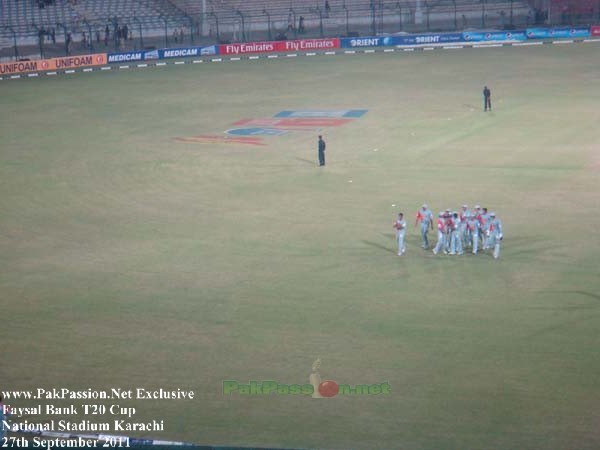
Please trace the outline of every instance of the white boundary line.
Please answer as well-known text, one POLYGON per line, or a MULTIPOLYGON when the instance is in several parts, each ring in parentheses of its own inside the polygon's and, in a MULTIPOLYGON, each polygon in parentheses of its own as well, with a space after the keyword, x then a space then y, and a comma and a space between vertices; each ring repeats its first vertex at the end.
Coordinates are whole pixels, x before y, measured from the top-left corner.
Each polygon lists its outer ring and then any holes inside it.
POLYGON ((471 46, 474 48, 479 48, 496 47, 501 47, 505 44, 498 43, 494 43, 492 44, 475 44, 471 46))
POLYGON ((530 46, 539 45, 543 45, 543 42, 519 42, 511 44, 514 46, 530 46))

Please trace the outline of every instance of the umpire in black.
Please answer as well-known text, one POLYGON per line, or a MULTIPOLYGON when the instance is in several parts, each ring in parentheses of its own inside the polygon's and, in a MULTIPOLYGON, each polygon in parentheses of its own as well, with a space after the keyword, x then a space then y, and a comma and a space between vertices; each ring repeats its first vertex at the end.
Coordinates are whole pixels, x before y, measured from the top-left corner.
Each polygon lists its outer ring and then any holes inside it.
POLYGON ((489 108, 490 112, 492 110, 491 99, 491 93, 490 89, 486 86, 485 85, 483 90, 484 102, 484 112, 488 111, 489 108))
POLYGON ((322 135, 318 135, 318 150, 319 166, 325 166, 325 152, 326 144, 322 137, 322 135))

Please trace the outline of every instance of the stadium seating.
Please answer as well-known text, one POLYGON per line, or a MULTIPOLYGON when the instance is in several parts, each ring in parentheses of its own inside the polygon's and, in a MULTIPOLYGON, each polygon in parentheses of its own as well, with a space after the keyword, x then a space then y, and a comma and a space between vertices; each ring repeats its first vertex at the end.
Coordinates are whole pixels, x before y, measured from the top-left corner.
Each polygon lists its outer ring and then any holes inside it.
POLYGON ((114 19, 127 22, 135 18, 145 20, 156 20, 162 16, 171 18, 185 15, 170 2, 161 0, 56 0, 51 4, 40 7, 37 0, 3 0, 1 26, 11 26, 19 34, 24 35, 35 31, 36 27, 55 27, 57 23, 64 24, 70 28, 80 26, 83 21, 96 25, 105 24, 114 19))
MULTIPOLYGON (((174 23, 186 23, 186 16, 192 16, 197 21, 202 13, 202 0, 57 0, 43 8, 38 7, 38 0, 2 0, 2 26, 12 26, 18 34, 26 34, 34 32, 37 27, 54 26, 59 23, 77 27, 83 21, 93 24, 101 23, 105 24, 115 18, 121 22, 130 22, 135 18, 145 23, 154 22, 160 23, 159 18, 164 17, 174 23)), ((365 11, 375 10, 379 12, 392 11, 396 8, 400 8, 407 14, 414 13, 416 0, 404 0, 399 2, 376 0, 330 0, 330 17, 325 16, 325 0, 272 0, 267 3, 263 0, 207 0, 207 13, 213 13, 225 18, 237 16, 241 13, 256 17, 261 16, 267 4, 268 12, 274 15, 274 20, 285 22, 290 11, 299 14, 311 15, 315 18, 320 16, 329 19, 342 19, 348 11, 356 15, 366 16, 365 11)), ((452 13, 456 10, 460 14, 477 16, 481 12, 482 6, 480 0, 439 0, 429 3, 430 14, 452 13)), ((501 10, 509 11, 512 3, 512 10, 522 11, 526 7, 523 1, 495 0, 486 0, 485 4, 490 16, 501 10)), ((581 5, 580 10, 588 9, 593 0, 580 0, 575 3, 581 5)), ((557 4, 569 3, 569 0, 551 0, 557 4)), ((425 14, 425 2, 421 2, 425 14)))
POLYGON ((565 13, 586 14, 594 11, 597 5, 597 0, 579 0, 575 1, 571 0, 552 0, 552 8, 556 11, 564 11, 565 13))
POLYGON ((539 12, 545 13, 549 8, 547 24, 589 24, 594 23, 600 20, 600 2, 597 0, 551 0, 547 1, 541 0, 528 0, 531 7, 539 12))
POLYGON ((552 14, 555 17, 559 18, 562 23, 577 22, 581 16, 586 16, 593 17, 596 12, 597 14, 599 5, 597 0, 579 0, 575 1, 571 0, 552 0, 551 4, 552 14))
MULTIPOLYGON (((41 8, 37 0, 0 0, 2 7, 0 34, 6 48, 13 31, 21 38, 28 38, 30 44, 35 44, 41 30, 55 29, 57 40, 63 40, 68 30, 78 41, 83 39, 83 33, 104 36, 104 28, 108 25, 111 30, 126 23, 136 36, 153 37, 170 36, 176 30, 185 28, 187 37, 190 29, 195 30, 196 37, 208 43, 215 40, 226 41, 257 40, 276 38, 286 33, 294 38, 301 34, 305 37, 387 34, 406 31, 446 31, 469 28, 503 28, 511 22, 524 25, 530 7, 526 1, 512 0, 451 0, 421 1, 421 13, 417 22, 416 8, 417 0, 329 0, 330 11, 325 11, 325 0, 205 0, 91 0, 55 0, 41 8), (304 18, 305 30, 299 31, 300 16, 304 18), (288 25, 293 17, 293 26, 288 25), (203 12, 203 2, 207 7, 203 12)), ((551 0, 558 5, 569 0, 551 0)), ((580 0, 580 4, 587 4, 594 0, 580 0)), ((149 45, 132 41, 130 45, 149 45)), ((171 38, 169 45, 177 42, 171 38)))
MULTIPOLYGON (((206 2, 208 12, 225 14, 239 11, 243 13, 255 13, 266 9, 270 11, 299 10, 314 10, 319 9, 325 12, 325 0, 272 0, 267 3, 263 0, 210 0, 206 2)), ((373 7, 377 9, 393 9, 399 6, 405 9, 414 11, 417 1, 413 0, 392 1, 388 0, 329 0, 329 5, 332 11, 351 10, 367 10, 373 7)), ((428 3, 433 10, 444 8, 453 10, 456 3, 457 9, 464 11, 481 11, 482 0, 439 0, 430 2, 421 1, 422 9, 428 3)), ((202 2, 198 0, 175 0, 171 2, 184 12, 193 15, 202 13, 202 2)), ((485 0, 486 7, 493 9, 503 8, 508 11, 512 3, 513 8, 523 8, 527 6, 527 1, 493 0, 485 0)))

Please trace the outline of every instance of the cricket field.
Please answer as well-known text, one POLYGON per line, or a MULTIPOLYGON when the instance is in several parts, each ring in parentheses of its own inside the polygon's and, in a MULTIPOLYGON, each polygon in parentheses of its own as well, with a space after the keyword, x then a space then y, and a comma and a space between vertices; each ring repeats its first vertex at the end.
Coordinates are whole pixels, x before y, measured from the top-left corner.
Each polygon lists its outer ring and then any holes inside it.
POLYGON ((438 449, 593 450, 600 448, 600 108, 600 42, 575 44, 340 55, 214 62, 0 81, 2 104, 0 160, 0 304, 2 309, 0 391, 35 391, 39 389, 193 391, 194 399, 38 399, 6 401, 15 407, 45 406, 31 421, 163 422, 164 430, 107 433, 215 445, 339 449, 438 449), (451 257, 422 250, 413 217, 424 201, 436 212, 478 203, 496 212, 505 227, 500 260, 487 253, 451 257), (282 135, 240 136, 221 142, 239 120, 269 123, 280 111, 338 111, 367 110, 363 115, 325 127, 293 129, 282 135), (391 391, 317 399, 305 394, 223 392, 224 381, 306 385, 318 357, 320 378, 346 385, 390 386, 391 391), (391 224, 401 210, 409 222, 406 254, 398 258, 391 224), (317 166, 317 134, 327 140, 327 166, 317 166), (491 87, 494 112, 483 113, 482 86, 491 87), (46 404, 78 410, 72 417, 45 412, 46 404), (84 414, 83 404, 105 405, 104 414, 84 414), (134 408, 133 418, 119 413, 134 408))

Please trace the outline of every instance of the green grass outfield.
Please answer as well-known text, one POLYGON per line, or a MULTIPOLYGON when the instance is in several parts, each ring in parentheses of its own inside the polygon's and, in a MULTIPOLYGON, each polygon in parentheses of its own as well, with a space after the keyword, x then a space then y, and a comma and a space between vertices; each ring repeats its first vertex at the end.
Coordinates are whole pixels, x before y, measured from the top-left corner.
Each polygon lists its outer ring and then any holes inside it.
MULTIPOLYGON (((137 408, 133 421, 164 420, 164 432, 112 433, 206 444, 341 449, 596 449, 600 447, 600 253, 600 139, 600 43, 572 45, 321 56, 216 63, 79 74, 1 82, 0 212, 1 390, 137 388, 194 390, 195 400, 104 402, 137 408), (497 212, 505 227, 501 260, 488 255, 436 256, 421 250, 413 215, 424 201, 436 211, 479 203, 497 212), (326 169, 316 167, 316 132, 296 132, 265 139, 267 146, 183 144, 173 138, 222 133, 239 119, 271 117, 283 109, 369 109, 365 116, 341 127, 323 130, 328 145, 326 169), (222 380, 275 380, 282 383, 307 383, 315 358, 322 359, 321 377, 349 384, 390 382, 392 394, 315 400, 307 396, 223 396, 222 380), (406 211, 410 225, 406 256, 396 257, 392 226, 397 211, 406 211), (481 93, 484 83, 492 88, 494 112, 483 114, 481 93)), ((14 401, 17 406, 41 404, 80 405, 94 401, 14 401)), ((76 420, 111 422, 114 416, 86 416, 80 410, 76 420)))

